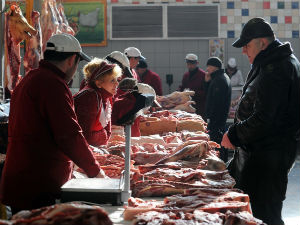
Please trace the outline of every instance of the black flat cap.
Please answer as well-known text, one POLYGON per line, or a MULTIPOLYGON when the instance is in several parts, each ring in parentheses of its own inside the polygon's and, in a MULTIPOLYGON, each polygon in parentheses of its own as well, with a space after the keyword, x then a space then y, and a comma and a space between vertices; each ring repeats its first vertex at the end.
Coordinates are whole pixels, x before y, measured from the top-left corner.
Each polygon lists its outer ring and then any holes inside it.
POLYGON ((222 61, 217 57, 210 57, 207 62, 207 67, 208 65, 216 67, 220 69, 222 68, 222 61))
POLYGON ((138 65, 135 67, 140 68, 147 68, 148 67, 147 63, 144 59, 140 59, 138 65))
POLYGON ((265 37, 269 37, 274 35, 274 33, 269 23, 262 18, 258 17, 250 20, 245 24, 243 28, 239 39, 236 40, 232 45, 233 47, 240 48, 244 46, 249 43, 252 39, 257 38, 265 37))

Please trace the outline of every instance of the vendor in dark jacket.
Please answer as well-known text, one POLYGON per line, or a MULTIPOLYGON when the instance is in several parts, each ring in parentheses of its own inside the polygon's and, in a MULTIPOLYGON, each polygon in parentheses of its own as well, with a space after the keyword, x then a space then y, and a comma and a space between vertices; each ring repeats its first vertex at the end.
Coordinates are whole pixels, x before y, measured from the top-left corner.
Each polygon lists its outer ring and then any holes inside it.
POLYGON ((300 93, 299 86, 300 78, 299 74, 300 70, 300 65, 298 60, 293 54, 291 47, 289 43, 282 43, 275 39, 274 33, 270 25, 262 18, 253 18, 247 22, 242 31, 240 38, 233 43, 233 47, 242 48, 242 53, 247 56, 252 66, 247 78, 235 117, 235 122, 224 136, 222 141, 222 145, 227 148, 235 149, 234 159, 229 166, 229 171, 236 181, 236 187, 241 189, 250 196, 250 201, 253 215, 268 224, 277 225, 284 224, 281 215, 282 207, 286 192, 288 180, 288 174, 295 160, 297 139, 299 136, 299 126, 300 104, 299 99, 300 93))
MULTIPOLYGON (((225 130, 226 121, 228 116, 231 99, 231 88, 230 79, 227 75, 222 68, 222 63, 220 59, 216 57, 210 57, 207 62, 207 72, 205 76, 205 86, 207 90, 207 94, 205 111, 208 124, 208 128, 210 139, 220 144, 225 130)), ((222 148, 220 150, 220 157, 225 163, 228 159, 228 154, 226 149, 222 148)))

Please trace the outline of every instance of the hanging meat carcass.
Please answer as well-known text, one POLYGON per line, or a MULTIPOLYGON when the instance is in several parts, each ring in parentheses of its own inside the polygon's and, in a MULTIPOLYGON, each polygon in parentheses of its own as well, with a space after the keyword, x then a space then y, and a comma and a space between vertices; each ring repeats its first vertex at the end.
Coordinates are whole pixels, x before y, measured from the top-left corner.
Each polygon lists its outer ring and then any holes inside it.
POLYGON ((45 0, 43 3, 42 7, 41 18, 42 38, 42 47, 43 45, 42 52, 46 51, 45 50, 47 41, 49 40, 51 36, 57 33, 58 33, 58 28, 59 24, 55 13, 53 7, 53 0, 45 0))
POLYGON ((17 83, 19 76, 21 59, 20 54, 20 42, 24 40, 24 39, 29 40, 34 34, 35 36, 37 32, 33 27, 29 25, 26 19, 22 14, 20 7, 16 5, 12 5, 9 11, 5 15, 5 74, 5 87, 8 87, 9 90, 13 90, 17 83))
POLYGON ((37 30, 37 34, 29 40, 26 44, 26 51, 24 57, 24 63, 25 73, 26 75, 29 71, 38 67, 39 61, 42 57, 42 46, 41 31, 40 20, 40 16, 39 12, 35 11, 32 11, 31 18, 33 27, 37 30))
POLYGON ((63 33, 67 33, 73 35, 75 35, 75 33, 71 26, 69 24, 64 12, 64 8, 62 4, 60 2, 57 6, 56 4, 56 13, 57 11, 59 16, 60 16, 62 24, 60 25, 62 25, 62 29, 63 33))

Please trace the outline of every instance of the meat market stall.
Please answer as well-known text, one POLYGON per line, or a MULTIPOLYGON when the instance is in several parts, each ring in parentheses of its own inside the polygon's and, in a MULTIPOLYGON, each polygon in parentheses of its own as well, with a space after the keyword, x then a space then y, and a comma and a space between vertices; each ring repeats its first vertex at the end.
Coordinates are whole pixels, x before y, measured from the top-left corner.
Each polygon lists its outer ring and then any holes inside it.
MULTIPOLYGON (((226 165, 218 156, 218 144, 211 141, 207 133, 206 124, 200 116, 196 115, 191 98, 193 92, 186 90, 182 92, 175 92, 165 96, 156 97, 164 109, 141 116, 140 129, 142 136, 131 138, 128 129, 125 136, 116 128, 107 146, 100 146, 94 149, 94 155, 105 173, 111 180, 91 179, 87 182, 83 182, 87 177, 80 168, 75 167, 74 172, 75 179, 65 186, 65 191, 78 195, 78 189, 88 189, 88 194, 82 199, 77 199, 70 195, 59 200, 58 204, 29 212, 21 212, 8 221, 0 221, 0 224, 103 224, 222 224, 264 224, 252 216, 248 195, 237 189, 233 188, 235 182, 226 169, 226 165), (128 187, 126 191, 132 192, 132 196, 128 193, 122 197, 120 193, 124 191, 122 180, 124 168, 127 173, 128 187), (107 196, 112 193, 117 195, 117 199, 112 200, 107 196), (86 202, 68 203, 73 200, 86 202), (114 204, 103 204, 104 197, 108 197, 104 202, 114 204), (125 203, 125 207, 116 205, 125 203)), ((11 8, 5 16, 4 10, 5 0, 1 0, 1 30, 5 35, 6 41, 0 36, 1 66, 2 82, 0 86, 2 90, 5 86, 5 78, 9 89, 17 85, 20 73, 20 41, 27 39, 25 46, 24 67, 26 71, 36 67, 36 63, 41 57, 45 42, 54 34, 58 32, 73 33, 64 18, 62 8, 58 7, 55 0, 44 0, 39 12, 34 11, 34 2, 41 3, 41 1, 27 1, 26 16, 29 23, 24 23, 21 10, 16 6, 11 8), (23 21, 23 25, 20 29, 27 32, 16 32, 4 25, 4 16, 9 21, 13 20, 12 16, 16 16, 18 21, 23 21), (15 38, 16 33, 26 33, 25 37, 15 38)))
MULTIPOLYGON (((185 224, 189 223, 218 224, 264 224, 252 216, 248 195, 237 189, 233 188, 235 182, 229 174, 223 161, 218 158, 218 152, 214 149, 219 146, 213 142, 209 141, 209 136, 205 133, 206 125, 200 117, 194 114, 176 110, 170 111, 164 110, 145 115, 140 123, 149 123, 140 127, 147 126, 149 135, 132 138, 131 153, 132 158, 131 167, 131 185, 132 195, 124 207, 114 206, 109 204, 101 205, 115 224, 185 224), (170 121, 173 121, 175 131, 170 131, 170 121), (157 127, 156 123, 162 125, 157 127)), ((120 177, 125 161, 122 155, 125 148, 125 138, 121 135, 114 135, 105 149, 109 154, 103 155, 95 154, 105 173, 112 178, 120 177)), ((84 172, 78 169, 77 173, 84 172)))

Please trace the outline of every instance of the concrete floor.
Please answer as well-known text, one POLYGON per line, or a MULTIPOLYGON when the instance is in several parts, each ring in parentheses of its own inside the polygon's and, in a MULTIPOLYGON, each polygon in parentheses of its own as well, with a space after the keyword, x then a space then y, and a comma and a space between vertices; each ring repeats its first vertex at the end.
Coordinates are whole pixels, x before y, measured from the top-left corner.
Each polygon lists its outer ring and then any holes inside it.
POLYGON ((284 220, 286 225, 300 225, 300 155, 299 153, 295 164, 289 175, 289 181, 287 190, 286 199, 284 202, 282 214, 284 220))

